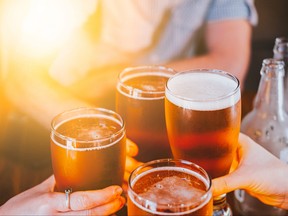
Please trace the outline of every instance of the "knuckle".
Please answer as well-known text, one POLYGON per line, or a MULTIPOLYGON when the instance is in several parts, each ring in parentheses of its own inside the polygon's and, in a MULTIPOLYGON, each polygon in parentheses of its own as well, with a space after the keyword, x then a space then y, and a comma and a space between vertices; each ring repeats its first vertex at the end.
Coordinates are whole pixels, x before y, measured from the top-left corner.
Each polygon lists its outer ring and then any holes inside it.
POLYGON ((82 195, 77 196, 76 200, 75 198, 75 204, 74 202, 71 206, 72 209, 73 207, 73 211, 75 208, 75 210, 86 209, 89 207, 90 207, 89 197, 84 193, 80 194, 82 195))

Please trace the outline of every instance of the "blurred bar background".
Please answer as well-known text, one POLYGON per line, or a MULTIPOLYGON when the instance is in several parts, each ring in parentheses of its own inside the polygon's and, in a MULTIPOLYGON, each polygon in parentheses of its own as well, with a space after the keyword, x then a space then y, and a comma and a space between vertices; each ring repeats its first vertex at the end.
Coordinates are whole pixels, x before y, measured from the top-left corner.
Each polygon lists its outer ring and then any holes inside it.
POLYGON ((284 36, 288 36, 288 15, 287 11, 288 7, 288 0, 255 0, 255 4, 258 12, 259 17, 259 21, 257 26, 253 28, 252 47, 252 53, 250 65, 248 74, 246 80, 245 85, 247 91, 257 91, 260 78, 260 71, 262 62, 264 58, 273 57, 273 48, 275 41, 276 37, 284 36))
MULTIPOLYGON (((52 174, 50 156, 49 131, 28 117, 23 115, 8 102, 4 96, 2 90, 0 90, 0 184, 0 205, 7 201, 11 197, 39 183, 52 174)), ((260 70, 263 58, 273 57, 273 49, 275 38, 281 36, 288 36, 288 15, 287 11, 288 5, 288 0, 255 0, 259 18, 258 26, 254 27, 254 31, 252 41, 252 53, 248 76, 246 78, 244 95, 243 100, 243 116, 251 109, 251 105, 254 95, 257 90, 260 78, 260 70)), ((13 50, 8 47, 6 41, 14 39, 10 37, 0 28, 0 84, 3 85, 3 80, 7 81, 5 78, 8 71, 14 66, 10 64, 10 57, 17 49, 13 50)), ((0 0, 0 27, 3 25, 4 17, 3 19, 4 9, 3 4, 8 1, 12 4, 19 3, 17 11, 21 11, 21 7, 24 7, 22 0, 0 0)), ((13 46, 17 45, 12 43, 13 46)), ((11 22, 11 28, 13 23, 11 22)))

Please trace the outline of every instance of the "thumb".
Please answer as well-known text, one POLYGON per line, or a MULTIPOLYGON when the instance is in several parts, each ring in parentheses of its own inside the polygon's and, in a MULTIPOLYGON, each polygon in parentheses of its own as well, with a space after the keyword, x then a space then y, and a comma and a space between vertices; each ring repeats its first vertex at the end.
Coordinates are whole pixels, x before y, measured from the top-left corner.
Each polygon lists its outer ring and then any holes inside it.
POLYGON ((127 138, 126 141, 126 151, 127 155, 133 157, 137 155, 138 153, 138 147, 134 142, 127 138))
POLYGON ((40 185, 43 190, 48 191, 52 191, 50 192, 54 191, 55 185, 56 184, 55 180, 54 175, 51 175, 50 177, 43 181, 40 185))
POLYGON ((222 194, 228 193, 235 190, 240 188, 241 186, 241 184, 237 176, 238 175, 234 172, 231 173, 226 175, 212 180, 212 186, 213 196, 218 196, 222 194))

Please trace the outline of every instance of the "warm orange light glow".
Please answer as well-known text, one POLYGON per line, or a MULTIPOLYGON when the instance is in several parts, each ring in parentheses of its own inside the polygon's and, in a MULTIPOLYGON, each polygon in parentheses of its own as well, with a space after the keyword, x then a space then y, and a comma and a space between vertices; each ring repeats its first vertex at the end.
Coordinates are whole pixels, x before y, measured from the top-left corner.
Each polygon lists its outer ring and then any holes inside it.
POLYGON ((75 29, 79 28, 85 21, 88 15, 95 10, 95 0, 89 0, 84 3, 80 0, 27 0, 15 1, 11 1, 7 1, 4 5, 6 7, 3 22, 3 24, 4 31, 8 38, 13 38, 14 44, 17 40, 19 42, 18 46, 25 51, 29 50, 29 55, 40 55, 51 52, 64 44, 69 38, 75 29), (90 11, 92 7, 93 11, 90 11))

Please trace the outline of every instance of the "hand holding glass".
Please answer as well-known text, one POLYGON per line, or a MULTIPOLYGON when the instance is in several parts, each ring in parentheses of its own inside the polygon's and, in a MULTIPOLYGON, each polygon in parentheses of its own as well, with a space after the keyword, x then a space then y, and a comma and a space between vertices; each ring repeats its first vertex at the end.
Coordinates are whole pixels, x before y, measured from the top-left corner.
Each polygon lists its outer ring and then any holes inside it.
MULTIPOLYGON (((174 158, 189 160, 199 165, 205 169, 212 178, 222 176, 228 173, 235 153, 237 148, 238 138, 240 130, 241 116, 241 94, 238 79, 230 74, 219 70, 199 69, 178 73, 169 79, 166 86, 165 99, 165 108, 166 122, 169 140, 174 158)), ((231 210, 226 204, 226 198, 223 196, 214 199, 214 211, 224 211, 226 216, 231 214, 231 210)))
POLYGON ((54 118, 51 125, 51 152, 53 169, 55 177, 57 190, 63 192, 66 190, 78 191, 83 190, 101 189, 113 185, 122 185, 122 182, 125 168, 126 146, 125 126, 121 116, 112 111, 100 108, 80 108, 61 113, 54 118))

